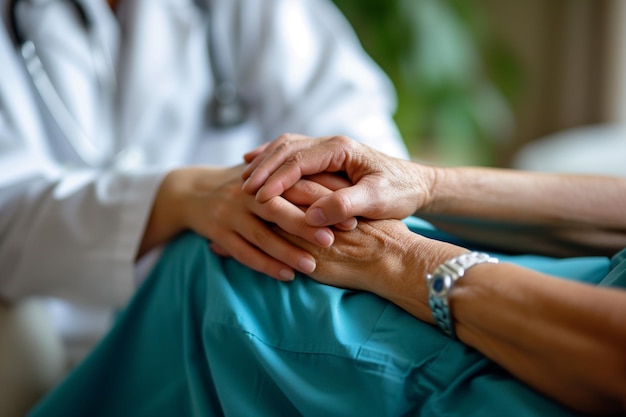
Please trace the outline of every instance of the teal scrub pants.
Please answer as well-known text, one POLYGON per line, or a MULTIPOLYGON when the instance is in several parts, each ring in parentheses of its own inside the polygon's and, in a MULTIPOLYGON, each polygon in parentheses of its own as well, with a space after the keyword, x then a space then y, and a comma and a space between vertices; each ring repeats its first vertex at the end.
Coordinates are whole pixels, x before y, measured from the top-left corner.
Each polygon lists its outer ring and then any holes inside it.
MULTIPOLYGON (((302 275, 286 284, 254 272, 231 259, 218 257, 209 250, 206 239, 188 233, 173 242, 125 310, 119 316, 114 328, 83 363, 79 366, 31 412, 30 417, 163 416, 350 416, 572 416, 576 414, 523 384, 475 350, 445 336, 434 326, 421 322, 394 305, 370 293, 345 290, 323 285, 302 275)), ((503 260, 567 278, 599 283, 612 268, 608 258, 576 258, 560 260, 535 256, 498 256, 503 260)), ((438 237, 444 236, 416 219, 408 219, 409 226, 417 232, 438 237)))

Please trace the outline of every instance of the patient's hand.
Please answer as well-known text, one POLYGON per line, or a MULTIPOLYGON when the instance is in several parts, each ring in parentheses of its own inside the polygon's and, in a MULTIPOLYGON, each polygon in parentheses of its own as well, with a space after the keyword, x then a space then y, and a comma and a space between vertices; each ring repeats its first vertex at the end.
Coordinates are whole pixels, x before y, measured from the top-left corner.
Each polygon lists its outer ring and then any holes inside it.
POLYGON ((278 230, 284 237, 313 255, 316 260, 317 268, 310 276, 322 283, 339 287, 370 291, 382 295, 388 292, 392 280, 408 275, 423 274, 424 271, 414 270, 419 268, 413 261, 417 252, 424 244, 424 238, 411 232, 400 220, 373 220, 359 219, 358 227, 351 231, 343 231, 335 230, 335 242, 331 247, 323 248, 310 244, 303 239, 278 230))

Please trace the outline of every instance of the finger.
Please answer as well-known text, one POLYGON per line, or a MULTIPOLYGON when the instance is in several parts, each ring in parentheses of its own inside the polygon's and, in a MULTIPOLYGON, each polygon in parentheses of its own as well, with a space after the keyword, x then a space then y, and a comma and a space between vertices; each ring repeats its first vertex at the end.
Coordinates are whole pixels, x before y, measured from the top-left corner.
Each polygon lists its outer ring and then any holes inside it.
POLYGON ((230 257, 230 253, 225 250, 222 246, 214 242, 210 242, 209 246, 211 250, 219 256, 226 257, 230 257))
POLYGON ((331 191, 334 191, 341 188, 345 188, 351 186, 352 184, 348 179, 341 175, 336 173, 323 172, 318 174, 309 175, 303 178, 306 180, 315 182, 325 187, 331 191))
POLYGON ((304 212, 298 207, 281 196, 273 198, 267 202, 253 207, 253 211, 263 219, 277 225, 282 229, 291 234, 299 236, 311 243, 323 247, 331 246, 334 241, 334 235, 331 229, 327 227, 314 227, 306 223, 304 212))
POLYGON ((267 275, 281 281, 290 281, 294 279, 295 275, 294 269, 288 265, 270 256, 251 244, 244 238, 236 234, 231 234, 223 239, 223 244, 227 247, 233 258, 249 268, 267 275))
POLYGON ((333 170, 335 159, 343 160, 346 156, 339 152, 339 159, 333 152, 338 147, 322 148, 314 145, 325 139, 320 139, 298 140, 285 141, 279 144, 269 153, 265 156, 257 158, 253 163, 259 160, 258 164, 253 167, 250 175, 243 186, 244 191, 251 194, 256 192, 258 201, 265 201, 283 192, 292 186, 304 175, 315 174, 326 171, 337 171, 339 168, 333 170))
POLYGON ((246 168, 242 173, 242 179, 246 181, 251 174, 261 162, 274 152, 274 150, 285 140, 280 137, 273 141, 264 144, 258 147, 254 150, 244 155, 244 160, 249 164, 246 168))
MULTIPOLYGON (((278 265, 287 265, 304 273, 309 274, 314 271, 316 265, 313 257, 306 251, 293 245, 277 234, 268 226, 263 222, 255 218, 253 227, 247 227, 239 232, 242 238, 246 241, 247 245, 253 245, 257 250, 253 252, 247 251, 250 255, 255 254, 255 258, 242 257, 241 259, 237 258, 239 252, 233 252, 239 248, 228 248, 234 257, 252 267, 252 262, 256 262, 261 266, 269 264, 275 267, 278 265)), ((278 276, 271 275, 280 278, 283 274, 282 270, 275 270, 272 272, 278 272, 278 276)))
MULTIPOLYGON (((332 193, 332 190, 343 188, 350 184, 349 181, 334 174, 325 173, 307 177, 298 181, 295 185, 283 193, 282 197, 297 206, 307 207, 311 205, 316 201, 321 198, 332 193)), ((349 231, 355 229, 358 225, 356 218, 352 217, 342 222, 334 225, 338 230, 349 231)))
POLYGON ((244 185, 245 191, 250 192, 255 189, 258 189, 255 197, 258 201, 263 202, 281 194, 291 187, 302 177, 306 175, 319 173, 329 169, 329 164, 327 159, 318 158, 317 154, 322 150, 310 153, 310 160, 307 162, 303 161, 300 153, 295 154, 283 162, 282 158, 279 154, 274 160, 272 155, 265 160, 263 165, 259 166, 252 174, 244 185), (275 166, 278 168, 272 173, 271 173, 275 166))
MULTIPOLYGON (((335 191, 339 189, 348 187, 352 184, 349 180, 340 175, 329 173, 321 173, 305 177, 323 186, 330 191, 335 191)), ((358 222, 355 217, 351 217, 343 221, 333 225, 336 229, 344 231, 350 231, 356 229, 358 222)), ((319 196, 316 200, 331 193, 328 192, 319 196)), ((315 202, 313 200, 307 204, 302 204, 308 206, 309 206, 315 202)))
MULTIPOLYGON (((333 173, 346 170, 346 166, 355 143, 346 137, 340 136, 334 136, 305 141, 297 142, 292 146, 291 143, 280 146, 258 166, 249 179, 250 183, 250 190, 258 186, 256 197, 258 201, 265 201, 274 196, 279 195, 294 184, 301 176, 312 175, 327 172, 333 173), (262 183, 254 178, 257 171, 259 172, 259 178, 265 178, 262 183)), ((351 178, 355 183, 359 178, 351 178)))
POLYGON ((271 229, 280 236, 292 244, 296 246, 304 249, 310 252, 313 252, 317 250, 316 248, 300 236, 294 235, 289 233, 277 226, 275 226, 271 229))
POLYGON ((381 218, 377 196, 372 196, 368 187, 367 181, 363 181, 355 185, 340 189, 319 199, 308 208, 305 214, 305 221, 312 226, 326 226, 339 224, 343 222, 350 225, 349 219, 353 217, 360 216, 375 219, 381 218))
POLYGON ((280 136, 276 139, 260 146, 254 150, 245 155, 244 154, 244 159, 250 164, 242 174, 242 179, 247 180, 256 167, 277 149, 287 143, 295 141, 300 141, 304 142, 304 139, 311 139, 303 135, 286 133, 280 136))
POLYGON ((290 188, 284 192, 281 196, 295 205, 304 206, 308 207, 320 198, 332 193, 333 190, 316 181, 309 180, 308 177, 299 180, 290 188))
POLYGON ((350 231, 356 229, 358 225, 358 221, 355 217, 351 217, 346 220, 336 224, 333 226, 336 228, 343 231, 350 231))

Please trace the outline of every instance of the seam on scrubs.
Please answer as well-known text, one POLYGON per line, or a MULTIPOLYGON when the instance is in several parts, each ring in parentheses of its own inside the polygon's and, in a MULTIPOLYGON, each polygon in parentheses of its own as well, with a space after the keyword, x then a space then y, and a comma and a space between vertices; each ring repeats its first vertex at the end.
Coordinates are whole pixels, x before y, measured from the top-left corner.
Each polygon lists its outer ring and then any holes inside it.
POLYGON ((404 381, 409 374, 411 362, 390 353, 383 353, 369 349, 361 345, 357 345, 353 346, 337 344, 323 344, 327 347, 334 347, 338 349, 329 349, 325 351, 309 351, 288 349, 270 344, 259 338, 255 334, 242 330, 245 335, 251 339, 273 350, 296 356, 310 356, 314 357, 325 356, 331 356, 336 357, 350 361, 357 367, 366 371, 373 372, 378 375, 392 378, 399 381, 404 381), (373 359, 386 358, 386 361, 378 360, 373 359), (368 354, 363 354, 363 352, 368 352, 368 354), (403 362, 402 366, 398 365, 403 362))

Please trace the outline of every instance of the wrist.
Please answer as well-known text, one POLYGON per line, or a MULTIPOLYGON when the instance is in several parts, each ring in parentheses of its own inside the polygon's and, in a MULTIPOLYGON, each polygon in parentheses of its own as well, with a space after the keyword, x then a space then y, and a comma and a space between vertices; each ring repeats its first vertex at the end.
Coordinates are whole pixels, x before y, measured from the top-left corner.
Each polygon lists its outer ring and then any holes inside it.
POLYGON ((153 248, 165 243, 184 229, 183 210, 184 204, 183 200, 182 175, 181 170, 174 170, 167 173, 163 178, 155 195, 151 211, 144 230, 143 238, 138 251, 137 259, 153 248))
POLYGON ((419 208, 420 212, 429 213, 437 212, 437 208, 436 208, 440 201, 442 193, 446 188, 449 175, 449 168, 432 166, 421 166, 422 173, 418 174, 427 179, 423 189, 427 190, 423 203, 419 208))
POLYGON ((463 248, 448 243, 427 238, 407 230, 407 235, 398 237, 397 241, 402 243, 393 259, 398 260, 398 268, 386 275, 387 279, 376 292, 380 296, 389 300, 423 321, 430 323, 435 323, 429 304, 429 294, 426 282, 426 275, 434 270, 445 261, 468 251, 463 248))
POLYGON ((434 320, 441 330, 449 336, 456 339, 456 335, 454 327, 454 320, 450 306, 450 297, 456 283, 459 279, 463 278, 467 270, 481 264, 488 263, 498 263, 498 259, 491 256, 485 253, 477 252, 467 252, 449 259, 435 268, 433 272, 426 275, 426 281, 429 294, 429 304, 434 320))
POLYGON ((165 221, 180 231, 193 228, 194 219, 197 215, 198 210, 205 210, 206 196, 211 194, 229 180, 238 175, 238 171, 234 168, 220 168, 204 167, 188 167, 173 170, 167 175, 162 184, 162 194, 165 207, 162 211, 162 215, 169 217, 165 221))

